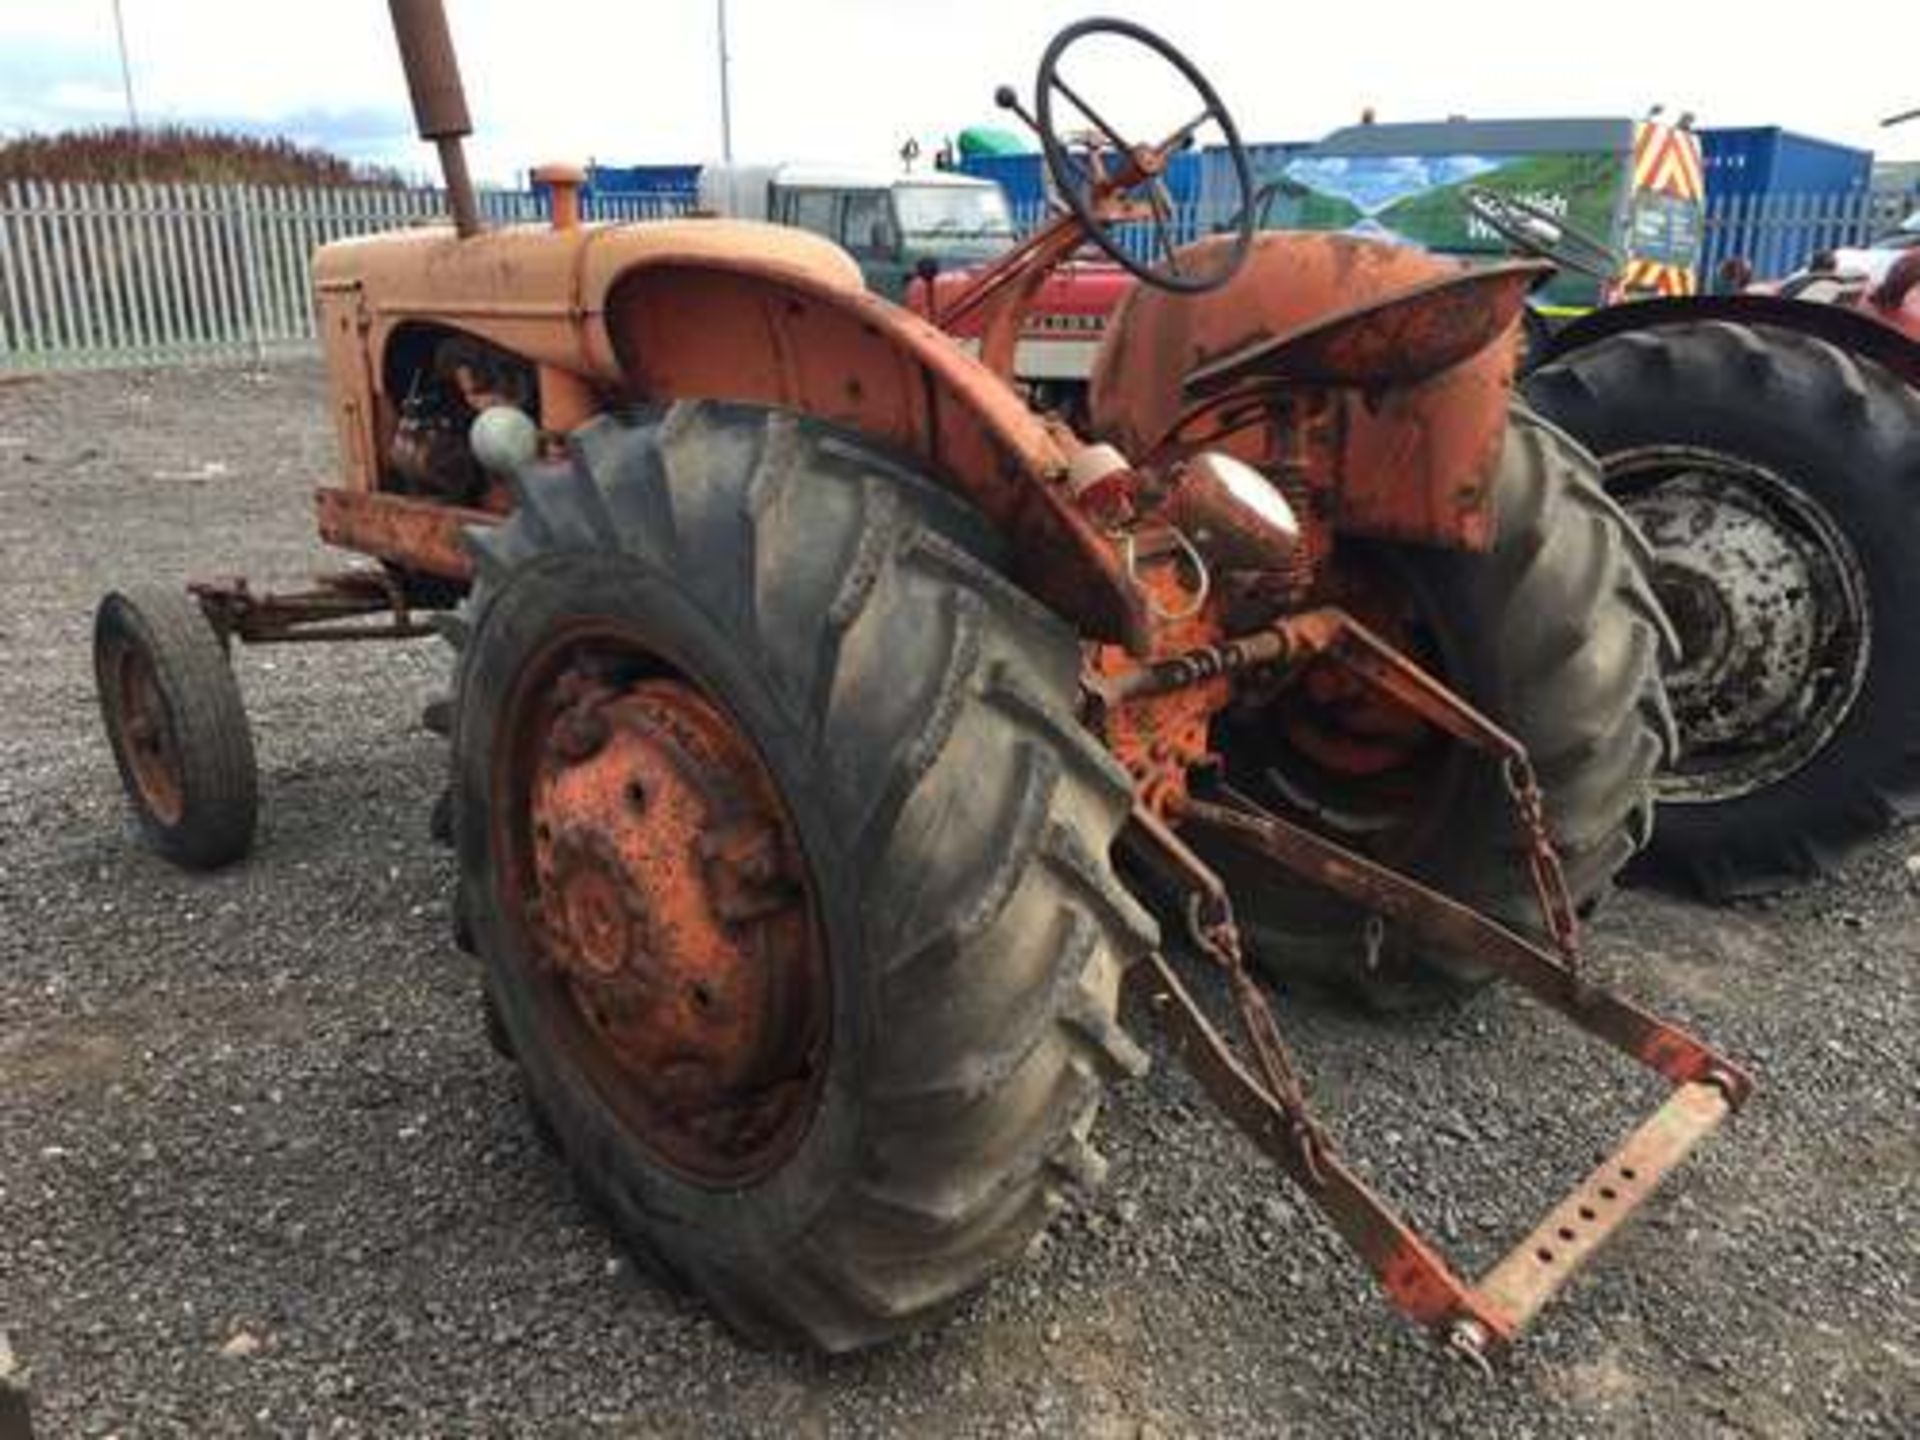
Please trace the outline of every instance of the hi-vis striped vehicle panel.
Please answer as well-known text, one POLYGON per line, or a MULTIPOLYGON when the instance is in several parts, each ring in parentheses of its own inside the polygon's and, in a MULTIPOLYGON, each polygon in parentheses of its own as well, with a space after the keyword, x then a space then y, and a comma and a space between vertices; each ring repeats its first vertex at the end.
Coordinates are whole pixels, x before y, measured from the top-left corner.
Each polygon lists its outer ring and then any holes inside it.
POLYGON ((1610 298, 1692 295, 1698 290, 1697 260, 1705 197, 1704 172, 1700 140, 1693 130, 1643 121, 1636 127, 1626 253, 1623 267, 1610 298))

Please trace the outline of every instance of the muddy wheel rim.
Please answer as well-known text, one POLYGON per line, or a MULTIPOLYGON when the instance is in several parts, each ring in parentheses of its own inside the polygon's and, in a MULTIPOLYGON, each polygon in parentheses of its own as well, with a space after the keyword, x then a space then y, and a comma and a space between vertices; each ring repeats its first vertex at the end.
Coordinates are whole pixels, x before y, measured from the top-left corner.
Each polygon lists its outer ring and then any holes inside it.
POLYGON ((1653 551, 1651 582, 1680 639, 1680 658, 1664 675, 1681 733, 1682 754, 1658 781, 1661 800, 1680 804, 1723 802, 1763 790, 1796 772, 1822 750, 1849 714, 1864 684, 1870 651, 1871 617, 1864 569, 1855 548, 1826 511, 1799 489, 1769 469, 1714 452, 1685 447, 1651 447, 1617 454, 1605 462, 1609 486, 1620 497, 1653 551))
POLYGON ((113 723, 120 750, 142 805, 162 825, 176 825, 184 813, 184 784, 173 720, 150 655, 140 646, 123 641, 115 645, 111 655, 113 723))
POLYGON ((663 1165, 696 1183, 722 1188, 748 1184, 778 1168, 806 1135, 823 1090, 831 1017, 830 973, 813 883, 785 802, 755 746, 711 695, 629 631, 609 624, 558 636, 533 657, 514 689, 493 770, 492 819, 506 910, 546 1038, 576 1064, 635 1140, 663 1165))

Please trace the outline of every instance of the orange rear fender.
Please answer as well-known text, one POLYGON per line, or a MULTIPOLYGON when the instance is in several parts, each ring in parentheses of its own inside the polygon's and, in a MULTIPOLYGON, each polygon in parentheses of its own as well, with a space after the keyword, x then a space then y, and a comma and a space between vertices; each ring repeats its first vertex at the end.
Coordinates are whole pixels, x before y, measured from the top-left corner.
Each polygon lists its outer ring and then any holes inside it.
POLYGON ((1023 399, 935 327, 878 297, 746 262, 718 264, 665 264, 638 268, 609 290, 604 327, 629 396, 651 400, 714 398, 775 406, 811 416, 877 440, 971 501, 1010 542, 1013 579, 1090 637, 1144 647, 1149 624, 1143 601, 1124 573, 1115 549, 1072 505, 1063 482, 1074 437, 1037 418, 1023 399))
MULTIPOLYGON (((1190 374, 1274 337, 1304 333, 1321 321, 1425 290, 1436 307, 1459 302, 1440 282, 1462 275, 1463 265, 1402 246, 1340 235, 1270 231, 1257 237, 1245 268, 1223 289, 1194 300, 1138 287, 1123 303, 1109 328, 1092 376, 1091 407, 1094 432, 1132 454, 1143 454, 1173 426, 1193 398, 1183 387, 1190 374)), ((1331 390, 1332 423, 1316 425, 1316 442, 1307 448, 1308 480, 1328 498, 1320 509, 1336 532, 1482 550, 1493 540, 1492 478, 1505 428, 1517 350, 1518 297, 1501 299, 1495 340, 1437 373, 1410 381, 1392 375, 1331 390)), ((1223 446, 1273 473, 1286 442, 1273 425, 1255 425, 1226 440, 1223 446)), ((1200 251, 1226 242, 1217 238, 1197 242, 1200 251)))

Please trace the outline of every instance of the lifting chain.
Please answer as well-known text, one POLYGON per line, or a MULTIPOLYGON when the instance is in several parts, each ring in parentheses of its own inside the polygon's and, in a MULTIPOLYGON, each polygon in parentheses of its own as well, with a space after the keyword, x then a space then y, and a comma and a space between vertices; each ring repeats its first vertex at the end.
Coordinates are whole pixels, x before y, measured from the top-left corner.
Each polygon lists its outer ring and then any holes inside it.
POLYGON ((1267 997, 1246 967, 1241 938, 1225 893, 1210 895, 1196 890, 1188 896, 1187 917, 1190 936, 1200 952, 1225 972, 1233 994, 1237 1014, 1266 1088, 1288 1121, 1289 1136, 1313 1185, 1326 1183, 1320 1159, 1331 1153, 1332 1144, 1323 1127, 1312 1115, 1303 1086, 1280 1032, 1267 997), (1209 899, 1214 913, 1208 917, 1209 899))
POLYGON ((1527 844, 1529 869, 1549 936, 1569 972, 1579 979, 1581 964, 1577 916, 1563 868, 1546 820, 1543 797, 1529 759, 1523 751, 1502 757, 1502 778, 1517 814, 1527 844))

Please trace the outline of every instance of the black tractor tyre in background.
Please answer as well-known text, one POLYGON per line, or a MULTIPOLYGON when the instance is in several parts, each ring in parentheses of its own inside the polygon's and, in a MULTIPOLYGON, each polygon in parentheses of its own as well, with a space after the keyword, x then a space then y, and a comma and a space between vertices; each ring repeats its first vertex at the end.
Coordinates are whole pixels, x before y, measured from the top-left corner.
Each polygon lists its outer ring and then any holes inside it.
MULTIPOLYGON (((1517 409, 1504 442, 1495 484, 1497 539, 1488 553, 1342 540, 1343 562, 1381 577, 1404 594, 1413 623, 1401 642, 1446 683, 1528 747, 1543 794, 1546 813, 1575 903, 1585 914, 1607 894, 1617 873, 1646 841, 1653 816, 1655 772, 1673 755, 1673 729, 1659 674, 1671 633, 1645 579, 1642 544, 1601 488, 1594 463, 1560 432, 1517 409)), ((1231 785, 1260 802, 1529 934, 1545 933, 1520 826, 1498 763, 1436 734, 1428 735, 1419 768, 1395 807, 1363 794, 1359 782, 1312 772, 1278 727, 1283 711, 1271 704, 1230 709, 1215 731, 1231 785)), ((1346 992, 1375 1008, 1400 1009, 1442 1002, 1484 983, 1487 974, 1462 957, 1436 952, 1335 896, 1211 846, 1206 857, 1222 869, 1256 958, 1276 978, 1298 978, 1346 992)))
POLYGON ((188 870, 213 870, 238 860, 250 849, 258 821, 258 779, 254 748, 241 694, 224 646, 197 601, 186 590, 142 587, 108 593, 96 609, 93 652, 97 693, 103 721, 126 795, 145 838, 162 857, 188 870))
POLYGON ((1529 303, 1521 311, 1519 368, 1524 373, 1551 351, 1554 335, 1553 321, 1529 303))
POLYGON ((1668 680, 1682 732, 1681 760, 1663 780, 1655 837, 1643 863, 1650 875, 1713 898, 1762 893, 1820 872, 1863 841, 1920 812, 1920 394, 1882 367, 1815 337, 1785 329, 1714 321, 1662 326, 1613 336, 1547 364, 1523 382, 1529 401, 1599 457, 1611 491, 1641 523, 1654 549, 1654 582, 1681 633, 1682 653, 1668 680))
POLYGON ((1105 1166, 1088 1141, 1105 1078, 1144 1071, 1146 1058, 1115 1021, 1122 970, 1156 942, 1152 920, 1113 876, 1108 853, 1132 803, 1126 774, 1074 719, 1080 654, 1073 632, 982 561, 994 538, 976 512, 848 435, 787 413, 702 401, 647 419, 601 417, 572 437, 572 462, 527 472, 511 518, 473 537, 478 582, 462 623, 452 744, 459 885, 501 1044, 515 1056, 530 1103, 585 1189, 627 1241, 697 1291, 748 1337, 847 1351, 920 1327, 1023 1252, 1072 1186, 1096 1184, 1105 1166), (516 815, 494 813, 494 756, 532 655, 579 625, 619 624, 646 635, 757 750, 799 841, 831 975, 829 1039, 803 1133, 769 1171, 724 1184, 698 1178, 647 1145, 583 1055, 557 1043, 533 942, 516 926, 503 861, 516 815))

